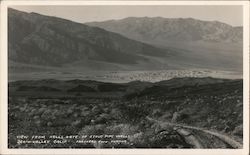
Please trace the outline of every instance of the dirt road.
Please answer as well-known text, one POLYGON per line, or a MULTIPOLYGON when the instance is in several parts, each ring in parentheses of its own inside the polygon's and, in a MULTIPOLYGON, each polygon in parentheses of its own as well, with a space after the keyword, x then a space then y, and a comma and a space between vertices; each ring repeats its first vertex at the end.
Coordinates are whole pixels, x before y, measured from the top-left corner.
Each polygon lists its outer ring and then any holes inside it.
POLYGON ((226 148, 239 149, 243 148, 242 144, 236 141, 230 137, 221 133, 200 128, 192 126, 185 125, 168 122, 165 122, 153 119, 153 118, 148 117, 146 118, 150 121, 152 121, 158 124, 163 128, 168 126, 172 126, 185 140, 187 143, 191 145, 195 148, 215 148, 213 147, 220 148, 226 148))

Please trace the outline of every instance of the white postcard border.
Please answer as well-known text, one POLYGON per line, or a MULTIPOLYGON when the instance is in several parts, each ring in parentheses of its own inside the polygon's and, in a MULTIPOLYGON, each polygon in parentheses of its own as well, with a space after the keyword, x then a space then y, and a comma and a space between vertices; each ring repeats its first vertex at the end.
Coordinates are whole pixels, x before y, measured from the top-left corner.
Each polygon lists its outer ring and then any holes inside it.
POLYGON ((50 1, 46 0, 44 1, 40 0, 32 1, 14 1, 10 0, 0 2, 1 6, 1 28, 1 34, 0 71, 0 112, 0 124, 1 128, 0 141, 1 146, 0 149, 0 154, 93 154, 91 155, 98 154, 111 154, 109 155, 116 154, 124 155, 133 154, 141 154, 145 155, 154 154, 171 154, 180 155, 185 154, 196 155, 205 154, 209 155, 213 154, 230 155, 238 155, 249 154, 249 1, 50 1), (8 109, 7 102, 8 104, 8 87, 7 52, 7 7, 12 5, 79 5, 146 5, 239 5, 243 6, 243 22, 244 28, 243 32, 244 36, 243 49, 243 77, 244 81, 243 92, 243 104, 244 102, 243 114, 244 118, 243 123, 244 130, 243 131, 243 149, 8 149, 7 143, 8 135, 8 127, 7 123, 8 119, 7 115, 8 109))

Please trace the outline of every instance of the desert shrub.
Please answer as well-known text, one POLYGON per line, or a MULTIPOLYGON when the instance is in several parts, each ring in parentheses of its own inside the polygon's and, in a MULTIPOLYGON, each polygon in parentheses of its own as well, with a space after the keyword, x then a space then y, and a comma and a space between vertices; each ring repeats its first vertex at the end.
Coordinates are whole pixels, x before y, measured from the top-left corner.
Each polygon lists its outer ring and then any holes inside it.
POLYGON ((117 125, 109 127, 114 129, 111 130, 111 131, 116 133, 117 134, 128 135, 132 135, 138 132, 139 128, 137 125, 125 124, 119 124, 117 125))
POLYGON ((168 112, 165 112, 161 117, 162 120, 166 121, 167 120, 171 120, 172 116, 172 113, 168 112))
POLYGON ((123 104, 119 106, 120 112, 121 110, 122 117, 123 118, 121 118, 123 122, 131 122, 129 123, 134 124, 140 121, 145 118, 148 114, 149 113, 147 109, 144 107, 138 106, 137 104, 129 105, 127 105, 123 104))
POLYGON ((243 125, 240 125, 236 127, 235 128, 233 132, 233 134, 238 136, 243 137, 243 125))
POLYGON ((79 136, 88 135, 86 136, 93 135, 104 135, 105 133, 105 131, 106 125, 100 124, 96 124, 98 125, 88 125, 81 129, 78 133, 79 136))
POLYGON ((150 144, 150 147, 157 148, 191 148, 193 147, 189 144, 185 142, 185 141, 176 131, 172 130, 173 131, 163 131, 157 134, 152 136, 152 137, 148 139, 148 143, 150 144))
POLYGON ((100 114, 95 120, 95 123, 100 124, 105 124, 109 122, 111 117, 109 117, 111 116, 105 113, 102 113, 104 114, 100 114))
POLYGON ((125 91, 127 87, 124 85, 112 83, 106 83, 108 84, 105 83, 100 85, 99 84, 98 89, 99 91, 103 92, 118 91, 125 91))
POLYGON ((111 112, 110 110, 110 115, 113 119, 120 120, 122 119, 123 115, 120 109, 118 108, 112 108, 111 112))
POLYGON ((153 109, 152 114, 153 117, 158 117, 162 115, 162 113, 160 109, 153 109))

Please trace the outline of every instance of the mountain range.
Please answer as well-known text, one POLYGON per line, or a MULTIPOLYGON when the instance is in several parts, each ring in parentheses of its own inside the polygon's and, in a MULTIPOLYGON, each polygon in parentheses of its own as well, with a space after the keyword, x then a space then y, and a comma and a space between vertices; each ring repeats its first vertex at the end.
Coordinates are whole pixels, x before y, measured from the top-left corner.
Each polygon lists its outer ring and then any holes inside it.
POLYGON ((243 36, 243 27, 234 27, 230 25, 221 22, 215 21, 203 21, 191 18, 178 18, 148 17, 129 17, 124 19, 118 20, 111 20, 100 22, 94 22, 86 23, 87 25, 94 26, 106 29, 106 30, 121 34, 128 37, 133 39, 151 43, 165 45, 166 43, 177 42, 205 41, 214 42, 235 42, 237 43, 242 42, 243 36))
POLYGON ((69 69, 92 70, 148 70, 171 69, 196 68, 207 68, 227 70, 242 70, 242 27, 235 27, 219 22, 214 22, 202 21, 190 18, 184 19, 168 19, 160 17, 151 18, 145 17, 138 18, 132 17, 120 20, 113 20, 101 22, 83 23, 79 23, 60 18, 33 13, 24 12, 9 8, 8 13, 8 51, 9 69, 14 72, 14 69, 32 68, 32 70, 40 70, 44 67, 48 67, 65 70, 69 69), (191 42, 192 46, 184 46, 191 42))

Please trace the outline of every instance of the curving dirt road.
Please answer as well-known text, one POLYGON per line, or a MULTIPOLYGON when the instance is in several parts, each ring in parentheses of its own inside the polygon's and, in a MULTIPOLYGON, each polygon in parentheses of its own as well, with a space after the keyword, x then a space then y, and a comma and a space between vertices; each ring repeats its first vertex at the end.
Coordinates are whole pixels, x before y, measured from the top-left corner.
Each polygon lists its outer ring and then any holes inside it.
POLYGON ((184 138, 187 143, 191 145, 195 148, 226 148, 239 149, 243 148, 243 145, 230 137, 226 135, 216 132, 200 128, 186 125, 177 124, 175 123, 165 122, 153 119, 153 118, 148 117, 146 118, 150 121, 152 121, 158 124, 163 128, 169 126, 171 126, 184 138))

